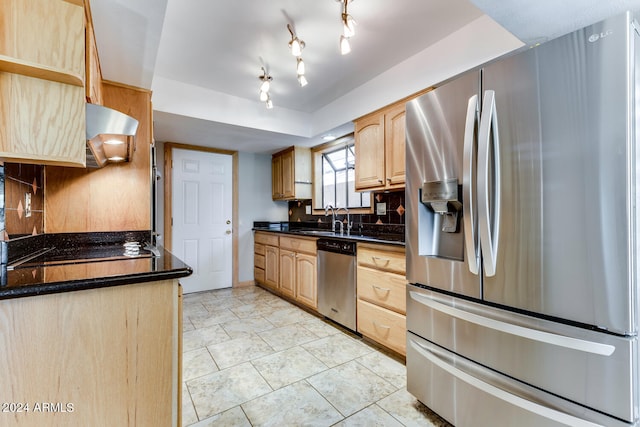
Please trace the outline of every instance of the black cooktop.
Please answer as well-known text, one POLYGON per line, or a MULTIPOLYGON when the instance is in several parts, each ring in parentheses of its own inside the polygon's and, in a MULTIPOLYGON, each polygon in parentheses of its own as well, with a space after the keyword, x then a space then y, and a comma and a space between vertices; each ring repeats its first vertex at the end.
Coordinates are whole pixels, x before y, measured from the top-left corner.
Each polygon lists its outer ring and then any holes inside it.
POLYGON ((158 255, 157 250, 148 246, 144 239, 148 237, 148 233, 138 232, 117 232, 115 233, 76 233, 34 236, 21 242, 9 242, 15 244, 10 249, 7 262, 7 269, 28 268, 64 264, 128 259, 133 258, 150 258, 158 255))
POLYGON ((8 265, 8 269, 25 268, 30 268, 38 266, 46 266, 73 263, 91 262, 140 258, 150 258, 155 256, 152 250, 140 247, 136 250, 132 250, 121 245, 107 246, 84 247, 60 249, 55 247, 49 248, 45 248, 24 258, 15 261, 8 265))

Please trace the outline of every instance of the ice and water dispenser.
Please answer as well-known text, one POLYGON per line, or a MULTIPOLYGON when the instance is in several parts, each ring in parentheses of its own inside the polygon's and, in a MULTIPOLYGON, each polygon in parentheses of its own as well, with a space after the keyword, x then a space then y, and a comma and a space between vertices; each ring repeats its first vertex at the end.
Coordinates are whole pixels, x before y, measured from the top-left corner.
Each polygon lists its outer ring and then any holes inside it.
POLYGON ((424 182, 420 190, 420 203, 418 216, 419 226, 419 255, 445 258, 463 261, 464 255, 464 240, 462 222, 462 187, 457 178, 436 181, 424 182))

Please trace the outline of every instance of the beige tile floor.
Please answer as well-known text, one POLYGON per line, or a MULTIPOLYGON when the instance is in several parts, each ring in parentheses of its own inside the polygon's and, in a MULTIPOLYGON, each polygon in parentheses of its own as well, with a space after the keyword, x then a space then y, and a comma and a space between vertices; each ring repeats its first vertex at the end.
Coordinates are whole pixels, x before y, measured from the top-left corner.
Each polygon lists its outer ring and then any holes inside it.
POLYGON ((418 401, 406 391, 406 369, 402 362, 361 338, 318 317, 258 287, 245 287, 189 294, 184 296, 183 377, 183 426, 448 426, 445 422, 418 401))

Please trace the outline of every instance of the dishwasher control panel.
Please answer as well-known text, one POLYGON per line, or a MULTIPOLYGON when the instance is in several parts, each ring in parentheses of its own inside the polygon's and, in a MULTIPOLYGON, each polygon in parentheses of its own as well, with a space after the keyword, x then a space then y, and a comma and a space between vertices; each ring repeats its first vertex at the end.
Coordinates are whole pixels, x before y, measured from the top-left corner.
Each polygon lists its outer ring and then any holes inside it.
POLYGON ((356 243, 352 241, 341 240, 337 239, 318 239, 317 244, 317 249, 330 252, 339 253, 349 255, 356 255, 356 243))

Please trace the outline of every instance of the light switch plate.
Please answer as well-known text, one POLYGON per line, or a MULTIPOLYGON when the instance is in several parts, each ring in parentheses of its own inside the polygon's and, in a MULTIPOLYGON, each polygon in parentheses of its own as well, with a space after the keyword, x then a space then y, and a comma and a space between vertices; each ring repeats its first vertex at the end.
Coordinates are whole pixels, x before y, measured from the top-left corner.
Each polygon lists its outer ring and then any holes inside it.
POLYGON ((386 203, 376 203, 376 214, 379 215, 386 215, 386 203))
POLYGON ((311 207, 310 205, 306 205, 305 208, 305 213, 308 215, 312 214, 311 213, 311 207))

